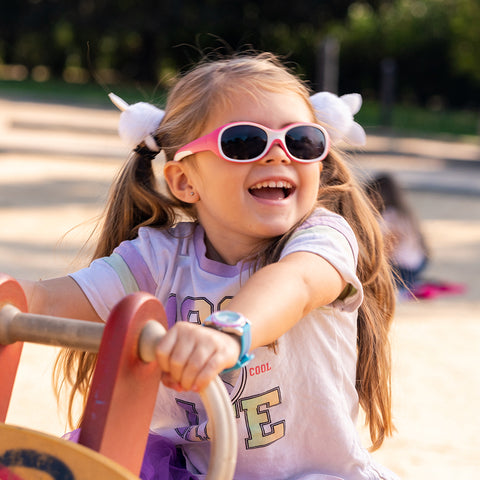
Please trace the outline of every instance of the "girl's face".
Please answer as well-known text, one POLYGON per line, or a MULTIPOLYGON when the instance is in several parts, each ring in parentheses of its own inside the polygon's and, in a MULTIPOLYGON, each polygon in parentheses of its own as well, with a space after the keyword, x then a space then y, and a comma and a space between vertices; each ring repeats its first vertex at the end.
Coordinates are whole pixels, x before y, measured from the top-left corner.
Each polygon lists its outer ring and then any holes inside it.
MULTIPOLYGON (((168 162, 165 168, 165 176, 173 193, 181 200, 196 204, 198 218, 206 233, 207 255, 211 258, 235 265, 267 239, 284 234, 312 209, 316 201, 322 162, 307 164, 291 161, 280 145, 274 144, 264 157, 257 161, 245 164, 228 162, 209 151, 197 153, 194 158, 188 157, 178 162, 168 162)), ((266 92, 257 98, 235 98, 230 107, 212 114, 202 134, 202 136, 225 124, 238 121, 251 121, 273 129, 279 129, 295 122, 313 122, 312 114, 302 98, 296 94, 283 94, 266 92)))

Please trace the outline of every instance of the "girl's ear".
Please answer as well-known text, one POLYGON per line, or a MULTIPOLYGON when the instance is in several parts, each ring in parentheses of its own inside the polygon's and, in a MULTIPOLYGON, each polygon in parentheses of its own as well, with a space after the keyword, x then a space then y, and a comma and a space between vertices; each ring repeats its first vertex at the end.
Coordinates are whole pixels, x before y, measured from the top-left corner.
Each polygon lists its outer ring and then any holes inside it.
POLYGON ((187 168, 184 162, 168 161, 164 167, 164 176, 172 194, 178 199, 186 203, 196 203, 199 199, 198 195, 190 178, 191 174, 191 169, 187 168))

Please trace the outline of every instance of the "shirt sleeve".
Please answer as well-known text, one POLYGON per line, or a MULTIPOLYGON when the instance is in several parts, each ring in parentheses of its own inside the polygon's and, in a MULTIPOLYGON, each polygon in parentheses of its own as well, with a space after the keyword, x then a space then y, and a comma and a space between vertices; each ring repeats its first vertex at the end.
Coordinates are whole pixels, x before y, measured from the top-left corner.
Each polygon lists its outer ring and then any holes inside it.
POLYGON ((79 286, 88 299, 94 309, 101 319, 106 322, 111 311, 116 304, 127 294, 122 283, 113 268, 107 262, 105 258, 101 258, 94 261, 87 267, 76 272, 70 274, 70 276, 79 286))
POLYGON ((343 218, 324 209, 319 209, 310 216, 293 234, 282 251, 281 258, 295 252, 303 251, 317 254, 326 260, 338 271, 349 287, 348 293, 344 298, 335 300, 332 305, 347 311, 352 311, 358 308, 363 299, 363 288, 356 274, 358 254, 358 244, 351 228, 343 218))
POLYGON ((101 319, 106 321, 113 307, 126 295, 139 291, 143 291, 155 294, 156 284, 146 260, 151 257, 152 248, 148 229, 140 229, 139 235, 135 240, 122 242, 109 257, 105 257, 94 260, 89 266, 70 275, 80 287, 101 319))

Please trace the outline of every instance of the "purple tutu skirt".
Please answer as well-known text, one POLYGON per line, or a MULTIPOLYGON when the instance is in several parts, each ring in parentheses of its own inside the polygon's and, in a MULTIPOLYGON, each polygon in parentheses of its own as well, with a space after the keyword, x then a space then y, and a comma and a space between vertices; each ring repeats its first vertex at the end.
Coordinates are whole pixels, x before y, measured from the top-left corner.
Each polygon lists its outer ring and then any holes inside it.
POLYGON ((140 476, 142 480, 197 480, 197 477, 190 473, 186 468, 185 459, 180 449, 176 447, 174 443, 167 439, 158 435, 153 434, 149 434, 144 457, 141 469, 140 476))
MULTIPOLYGON (((140 474, 140 480, 197 480, 199 479, 187 470, 184 457, 180 449, 171 441, 159 435, 149 434, 140 474)), ((80 430, 78 429, 63 435, 63 439, 77 443, 79 438, 80 430)))

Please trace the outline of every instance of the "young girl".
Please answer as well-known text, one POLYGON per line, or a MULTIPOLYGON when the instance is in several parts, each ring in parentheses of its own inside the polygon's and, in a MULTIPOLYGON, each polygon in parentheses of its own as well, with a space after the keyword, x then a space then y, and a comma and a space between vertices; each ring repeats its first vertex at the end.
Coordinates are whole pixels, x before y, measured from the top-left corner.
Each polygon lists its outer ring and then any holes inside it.
POLYGON ((367 194, 381 214, 385 231, 384 233, 391 263, 397 274, 397 283, 400 290, 408 292, 414 290, 420 277, 427 265, 429 256, 427 247, 417 219, 407 202, 400 187, 393 177, 386 174, 382 174, 368 182, 365 187, 367 194))
MULTIPOLYGON (((339 155, 329 144, 328 132, 320 125, 306 87, 269 53, 203 62, 181 78, 170 93, 163 118, 157 118, 155 131, 136 147, 112 190, 93 264, 71 276, 27 284, 31 311, 105 322, 112 307, 125 295, 137 289, 151 292, 164 303, 170 328, 158 348, 158 363, 163 373, 141 478, 170 478, 161 464, 164 459, 157 448, 172 446, 171 471, 186 463, 185 478, 204 478, 209 456, 209 429, 198 393, 218 373, 229 390, 237 421, 239 448, 235 479, 393 479, 397 476, 374 463, 359 441, 355 425, 360 404, 364 410, 375 450, 392 431, 388 332, 393 315, 394 288, 383 250, 382 237, 373 211, 339 155), (165 155, 164 176, 169 193, 162 194, 152 168, 159 150, 165 155), (181 446, 182 458, 177 458, 174 446, 181 446)), ((86 392, 94 356, 69 352, 64 359, 67 378, 72 378, 71 368, 77 368, 73 391, 86 392)))
POLYGON ((465 285, 440 280, 423 278, 426 270, 431 260, 430 252, 421 228, 419 220, 409 204, 405 194, 398 182, 389 174, 384 173, 378 175, 366 183, 365 190, 370 199, 381 215, 387 252, 393 269, 396 275, 399 299, 431 299, 445 295, 462 294, 465 290, 465 285))

